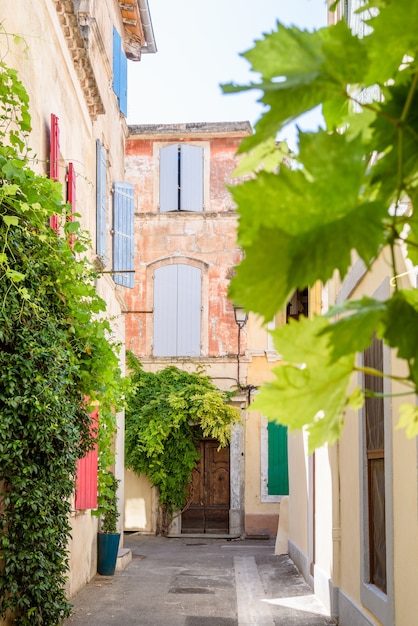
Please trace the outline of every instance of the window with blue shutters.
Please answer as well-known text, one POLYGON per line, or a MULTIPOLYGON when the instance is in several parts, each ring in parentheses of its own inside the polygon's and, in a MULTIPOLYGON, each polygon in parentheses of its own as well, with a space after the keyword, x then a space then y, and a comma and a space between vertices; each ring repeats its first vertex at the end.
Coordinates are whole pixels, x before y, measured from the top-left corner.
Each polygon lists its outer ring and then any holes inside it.
POLYGON ((106 264, 106 207, 107 203, 106 182, 106 153, 99 139, 96 142, 96 253, 104 265, 106 264))
POLYGON ((202 147, 185 144, 171 144, 160 149, 160 212, 179 211, 188 211, 199 212, 203 211, 204 195, 204 152, 202 147))
POLYGON ((122 39, 116 28, 113 28, 113 90, 117 98, 120 112, 126 117, 127 115, 127 59, 122 46, 122 39))
POLYGON ((113 279, 115 283, 128 287, 133 288, 134 284, 134 185, 123 182, 121 183, 114 183, 113 190, 113 279))
POLYGON ((154 326, 153 351, 154 356, 199 356, 201 351, 201 282, 202 278, 200 269, 186 264, 171 264, 156 269, 154 273, 154 314, 153 318, 154 326))

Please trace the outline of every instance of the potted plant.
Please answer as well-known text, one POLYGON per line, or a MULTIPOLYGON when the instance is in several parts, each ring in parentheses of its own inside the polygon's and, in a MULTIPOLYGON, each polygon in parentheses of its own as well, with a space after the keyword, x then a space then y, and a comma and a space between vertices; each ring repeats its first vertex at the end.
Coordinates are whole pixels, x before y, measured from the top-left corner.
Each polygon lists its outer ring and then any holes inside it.
POLYGON ((98 511, 100 515, 100 529, 98 535, 98 559, 97 570, 100 575, 113 576, 115 571, 120 539, 120 532, 117 531, 117 523, 119 516, 117 505, 117 490, 119 482, 111 471, 107 471, 102 477, 101 484, 101 490, 99 494, 99 502, 98 511))

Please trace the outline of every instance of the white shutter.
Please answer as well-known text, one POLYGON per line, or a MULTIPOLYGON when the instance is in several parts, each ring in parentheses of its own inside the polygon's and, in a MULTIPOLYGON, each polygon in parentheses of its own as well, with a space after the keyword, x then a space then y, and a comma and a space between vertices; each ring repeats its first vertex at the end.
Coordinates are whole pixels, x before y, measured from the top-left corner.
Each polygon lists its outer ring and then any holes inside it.
POLYGON ((162 266, 154 272, 154 345, 153 352, 154 356, 200 356, 201 314, 201 270, 192 266, 181 264, 162 266))
POLYGON ((177 143, 165 147, 160 150, 160 211, 163 212, 173 211, 178 209, 178 188, 179 182, 178 177, 179 167, 178 162, 179 156, 177 143))
POLYGON ((203 211, 203 148, 185 144, 180 147, 180 177, 181 193, 180 208, 183 210, 199 212, 203 211))

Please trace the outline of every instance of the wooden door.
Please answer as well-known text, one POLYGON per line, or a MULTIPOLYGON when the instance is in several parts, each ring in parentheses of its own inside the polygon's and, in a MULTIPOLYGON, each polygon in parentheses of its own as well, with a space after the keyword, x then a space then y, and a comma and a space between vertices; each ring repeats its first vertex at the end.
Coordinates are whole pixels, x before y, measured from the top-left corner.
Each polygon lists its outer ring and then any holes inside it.
POLYGON ((190 487, 191 503, 187 510, 182 513, 182 533, 192 533, 225 534, 229 532, 230 482, 229 446, 218 450, 218 442, 214 440, 202 440, 199 445, 200 461, 193 472, 192 483, 190 487))

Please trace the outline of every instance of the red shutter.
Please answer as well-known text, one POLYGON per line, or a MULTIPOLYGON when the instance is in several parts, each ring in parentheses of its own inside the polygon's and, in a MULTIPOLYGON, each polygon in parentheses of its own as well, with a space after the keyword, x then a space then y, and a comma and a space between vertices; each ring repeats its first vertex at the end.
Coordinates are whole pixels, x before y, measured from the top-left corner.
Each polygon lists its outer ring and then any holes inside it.
MULTIPOLYGON (((94 449, 87 453, 87 455, 77 461, 76 489, 75 496, 75 509, 79 510, 86 509, 97 509, 97 491, 98 469, 98 455, 97 444, 94 449)), ((98 413, 97 409, 90 414, 91 420, 91 427, 92 431, 97 431, 98 413)))
MULTIPOLYGON (((76 211, 76 177, 74 169, 73 163, 68 163, 67 180, 67 201, 71 206, 71 216, 67 217, 68 221, 74 221, 74 215, 76 211)), ((69 243, 72 248, 73 244, 74 246, 75 236, 70 234, 69 237, 69 243)))
MULTIPOLYGON (((58 117, 51 113, 50 138, 50 160, 49 177, 56 182, 58 178, 59 144, 59 132, 58 117)), ((58 233, 59 227, 59 222, 58 215, 54 215, 50 217, 50 225, 53 230, 58 233)))

